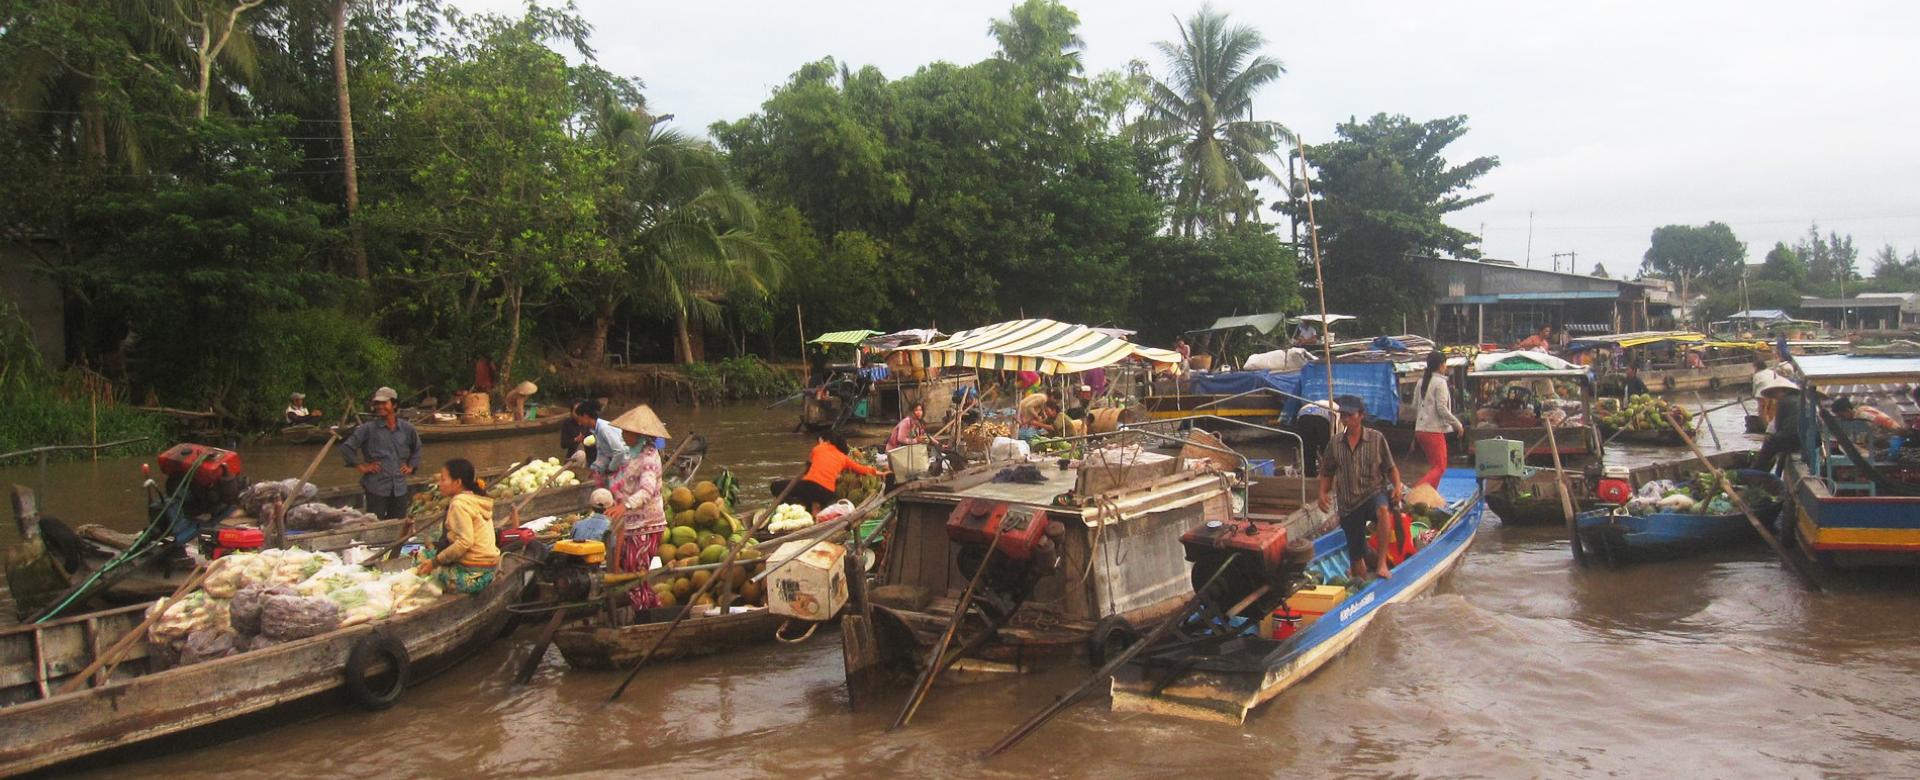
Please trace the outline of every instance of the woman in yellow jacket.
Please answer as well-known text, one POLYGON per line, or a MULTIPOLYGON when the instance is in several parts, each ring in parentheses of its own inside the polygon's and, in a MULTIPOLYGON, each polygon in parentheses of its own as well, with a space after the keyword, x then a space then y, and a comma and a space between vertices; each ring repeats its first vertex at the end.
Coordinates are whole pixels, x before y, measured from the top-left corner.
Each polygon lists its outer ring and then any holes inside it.
POLYGON ((437 553, 415 570, 421 576, 434 576, 444 590, 472 594, 485 589, 493 580, 500 560, 492 518, 494 501, 482 491, 472 463, 465 459, 448 460, 436 476, 441 494, 450 498, 437 553))

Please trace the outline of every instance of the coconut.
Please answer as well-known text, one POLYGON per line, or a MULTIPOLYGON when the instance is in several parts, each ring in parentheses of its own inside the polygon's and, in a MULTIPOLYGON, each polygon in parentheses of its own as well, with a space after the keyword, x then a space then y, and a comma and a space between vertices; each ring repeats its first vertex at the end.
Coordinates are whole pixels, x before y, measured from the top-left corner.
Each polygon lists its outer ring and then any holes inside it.
POLYGON ((702 564, 719 563, 726 557, 728 549, 724 544, 713 544, 706 547, 699 552, 699 559, 702 564))
POLYGON ((674 488, 670 495, 669 501, 671 508, 677 512, 692 509, 695 504, 693 492, 684 486, 674 488))

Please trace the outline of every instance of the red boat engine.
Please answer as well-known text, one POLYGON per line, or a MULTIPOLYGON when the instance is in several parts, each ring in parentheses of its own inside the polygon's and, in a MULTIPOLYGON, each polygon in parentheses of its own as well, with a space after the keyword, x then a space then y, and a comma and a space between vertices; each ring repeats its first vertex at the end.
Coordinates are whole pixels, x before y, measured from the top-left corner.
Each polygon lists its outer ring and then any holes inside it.
POLYGON ((961 546, 955 559, 962 574, 971 578, 983 563, 990 567, 982 577, 980 592, 976 597, 984 607, 997 611, 1001 619, 1010 614, 1031 592, 1034 582, 1059 568, 1060 556, 1059 540, 1064 536, 1065 527, 1061 522, 1052 520, 1043 509, 978 498, 963 499, 948 517, 946 528, 949 539, 961 546), (990 561, 986 554, 990 548, 997 550, 990 561))
POLYGON ((1241 614, 1265 615, 1284 602, 1301 580, 1313 552, 1310 544, 1289 545, 1289 536, 1283 525, 1246 519, 1210 521, 1183 534, 1181 540, 1188 561, 1192 563, 1191 576, 1195 591, 1199 592, 1223 565, 1227 568, 1203 595, 1218 609, 1228 609, 1267 585, 1267 592, 1254 601, 1252 607, 1241 614))

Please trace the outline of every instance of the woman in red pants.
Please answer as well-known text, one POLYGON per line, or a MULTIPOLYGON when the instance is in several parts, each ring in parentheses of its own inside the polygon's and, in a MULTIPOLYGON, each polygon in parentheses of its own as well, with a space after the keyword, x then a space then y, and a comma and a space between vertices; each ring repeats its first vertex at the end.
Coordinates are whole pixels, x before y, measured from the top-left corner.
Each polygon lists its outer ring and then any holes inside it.
POLYGON ((1464 426, 1452 411, 1452 397, 1447 378, 1442 370, 1446 356, 1437 348, 1427 358, 1425 371, 1418 388, 1415 434, 1416 440, 1429 465, 1428 469, 1416 484, 1425 484, 1436 489, 1448 465, 1448 448, 1446 436, 1450 432, 1464 433, 1464 426))

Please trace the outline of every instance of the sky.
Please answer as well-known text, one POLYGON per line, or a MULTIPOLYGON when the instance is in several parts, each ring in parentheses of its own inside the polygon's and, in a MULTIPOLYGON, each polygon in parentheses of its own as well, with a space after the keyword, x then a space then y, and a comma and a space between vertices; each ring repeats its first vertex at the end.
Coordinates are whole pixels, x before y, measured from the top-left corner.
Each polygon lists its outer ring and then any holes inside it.
MULTIPOLYGON (((1920 45, 1920 4, 1889 2, 1590 2, 1308 3, 1217 0, 1213 6, 1260 31, 1288 72, 1255 99, 1256 116, 1281 121, 1310 144, 1330 141, 1337 123, 1385 111, 1423 120, 1464 113, 1471 130, 1448 150, 1451 159, 1496 155, 1502 164, 1477 184, 1492 200, 1451 216, 1450 224, 1482 236, 1485 255, 1547 269, 1555 253, 1576 253, 1580 273, 1600 262, 1615 276, 1634 274, 1655 226, 1728 222, 1757 264, 1776 240, 1793 244, 1813 223, 1855 238, 1862 274, 1871 274, 1870 254, 1887 243, 1904 255, 1920 245, 1920 45)), ((578 0, 603 68, 644 81, 650 107, 691 131, 750 114, 803 63, 829 56, 856 68, 870 64, 895 79, 937 60, 968 64, 993 54, 988 21, 1006 16, 1012 0, 932 2, 921 0, 635 2, 631 0, 578 0)), ((1176 16, 1192 14, 1199 2, 1068 1, 1080 17, 1088 71, 1119 69, 1137 58, 1164 72, 1153 42, 1178 39, 1176 16)), ((454 0, 464 10, 515 13, 520 0, 454 0)))

